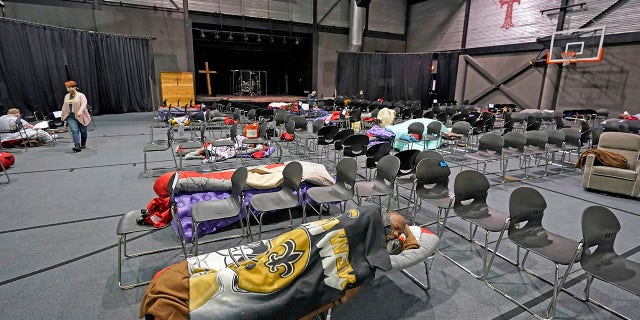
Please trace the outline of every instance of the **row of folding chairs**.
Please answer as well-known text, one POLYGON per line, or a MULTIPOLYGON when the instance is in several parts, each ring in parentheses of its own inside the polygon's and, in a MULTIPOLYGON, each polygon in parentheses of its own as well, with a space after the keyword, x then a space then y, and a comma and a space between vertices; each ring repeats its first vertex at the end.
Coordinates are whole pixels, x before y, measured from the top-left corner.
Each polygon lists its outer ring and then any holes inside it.
POLYGON ((491 185, 484 174, 473 170, 464 170, 455 177, 453 193, 448 188, 450 171, 447 165, 436 154, 419 160, 413 175, 412 196, 416 202, 413 219, 424 200, 438 208, 437 223, 440 238, 446 228, 483 247, 481 272, 477 273, 448 255, 443 247, 440 251, 441 255, 503 295, 539 318, 551 318, 555 317, 557 298, 575 263, 580 263, 587 276, 584 301, 590 301, 624 318, 625 316, 589 298, 589 291, 594 278, 602 280, 640 297, 640 264, 618 255, 613 249, 616 234, 620 229, 620 224, 612 212, 602 206, 591 206, 584 211, 582 222, 583 240, 577 241, 545 229, 542 223, 544 212, 547 207, 544 197, 535 189, 528 187, 520 187, 513 191, 509 200, 509 213, 504 213, 490 207, 487 203, 487 198, 491 185), (554 286, 550 302, 543 317, 537 314, 488 280, 488 275, 496 255, 531 273, 554 286), (530 251, 554 263, 555 269, 555 277, 551 282, 523 267, 530 251), (468 237, 446 226, 451 208, 457 217, 469 223, 470 227, 468 237), (505 235, 517 248, 515 262, 498 253, 499 246, 505 235), (478 242, 475 238, 477 228, 484 230, 484 242, 478 242), (497 240, 489 242, 489 233, 498 234, 497 240), (524 256, 520 260, 520 249, 526 250, 524 256), (560 272, 559 266, 565 266, 564 274, 560 272), (495 243, 495 248, 489 248, 490 243, 495 243))
MULTIPOLYGON (((582 269, 587 275, 584 301, 592 302, 621 317, 626 317, 589 297, 589 290, 594 279, 599 279, 640 297, 640 264, 619 255, 613 249, 616 236, 621 227, 614 214, 603 206, 592 206, 585 209, 582 218, 583 240, 574 240, 549 230, 542 224, 547 204, 541 193, 532 187, 519 187, 512 192, 509 198, 509 213, 503 213, 488 206, 486 201, 490 186, 488 179, 482 173, 472 170, 464 170, 455 177, 453 194, 447 195, 446 183, 436 184, 433 194, 440 193, 445 213, 442 225, 483 248, 482 255, 482 266, 479 273, 475 272, 447 254, 444 247, 438 253, 507 298, 540 319, 554 319, 557 308, 557 298, 576 263, 580 263, 582 269), (511 296, 489 280, 488 276, 496 256, 500 257, 529 273, 552 285, 553 289, 549 305, 541 315, 511 296), (554 279, 548 280, 523 267, 530 252, 554 263, 555 268, 554 279), (455 216, 469 223, 470 227, 468 237, 454 230, 447 224, 450 209, 454 212, 455 216), (517 247, 515 261, 497 253, 503 239, 508 239, 517 247), (484 230, 484 241, 480 242, 475 239, 477 228, 484 230), (497 234, 497 240, 489 242, 489 233, 497 234), (525 254, 520 259, 520 249, 525 249, 525 254), (561 273, 560 266, 564 266, 565 270, 561 273), (493 248, 488 247, 492 243, 496 243, 493 248)), ((440 179, 444 180, 448 175, 447 170, 440 170, 440 179)), ((430 202, 435 202, 436 197, 426 196, 430 202)), ((418 185, 430 180, 422 181, 417 177, 418 185)), ((419 198, 423 198, 421 191, 417 191, 419 198)))
POLYGON ((552 129, 521 132, 512 131, 507 133, 503 136, 493 133, 486 133, 479 138, 477 150, 465 153, 462 163, 467 159, 476 161, 476 169, 479 170, 479 165, 482 161, 483 165, 482 172, 486 172, 486 167, 488 162, 496 161, 500 163, 500 171, 504 180, 508 167, 508 160, 511 158, 516 158, 520 160, 520 164, 518 168, 525 170, 525 178, 528 178, 528 170, 531 166, 531 160, 536 160, 536 163, 544 162, 545 170, 544 175, 549 174, 548 167, 555 159, 555 154, 559 153, 563 154, 560 160, 561 172, 564 170, 566 162, 571 162, 571 154, 575 153, 579 155, 581 153, 582 145, 580 138, 580 132, 572 128, 564 128, 562 129, 552 129))

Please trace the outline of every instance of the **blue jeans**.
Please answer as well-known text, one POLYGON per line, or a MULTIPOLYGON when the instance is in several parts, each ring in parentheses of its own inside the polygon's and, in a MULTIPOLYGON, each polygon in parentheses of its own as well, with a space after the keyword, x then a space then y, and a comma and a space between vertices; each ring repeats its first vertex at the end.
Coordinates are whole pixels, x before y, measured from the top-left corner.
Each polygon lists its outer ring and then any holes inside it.
POLYGON ((86 145, 87 137, 87 126, 82 125, 73 115, 69 115, 66 119, 67 124, 72 133, 72 138, 74 143, 79 143, 83 146, 86 145))

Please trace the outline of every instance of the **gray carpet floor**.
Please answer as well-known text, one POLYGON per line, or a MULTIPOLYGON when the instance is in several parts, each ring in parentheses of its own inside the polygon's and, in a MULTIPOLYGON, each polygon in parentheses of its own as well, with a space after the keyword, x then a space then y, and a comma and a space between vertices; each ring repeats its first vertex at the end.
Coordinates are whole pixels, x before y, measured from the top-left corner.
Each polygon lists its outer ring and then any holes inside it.
MULTIPOLYGON (((121 291, 117 285, 117 247, 116 226, 123 213, 145 207, 155 195, 152 188, 155 179, 143 177, 142 146, 150 140, 149 126, 154 123, 151 112, 95 116, 86 151, 73 154, 70 133, 62 133, 55 145, 27 149, 12 149, 17 163, 8 171, 12 179, 11 184, 0 184, 0 242, 3 248, 0 252, 0 319, 136 319, 145 287, 121 291)), ((531 315, 442 257, 437 254, 430 269, 431 289, 425 292, 400 273, 375 276, 349 303, 333 308, 331 319, 533 319, 531 315)), ((614 249, 636 261, 640 261, 640 204, 637 199, 582 190, 580 172, 571 171, 523 181, 500 184, 497 165, 491 163, 487 169, 492 185, 488 201, 493 208, 507 212, 509 193, 519 186, 532 186, 543 194, 548 204, 543 222, 548 229, 576 240, 581 240, 580 220, 584 208, 596 204, 606 206, 616 214, 622 226, 614 249)), ((497 258, 488 279, 537 312, 544 312, 553 287, 497 258)), ((181 251, 176 250, 126 261, 123 272, 127 281, 150 278, 155 272, 182 259, 181 251)), ((595 280, 591 296, 634 319, 640 319, 640 298, 595 280)), ((481 271, 481 250, 447 229, 439 246, 442 251, 475 271, 481 271)), ((557 319, 613 319, 613 315, 593 305, 584 303, 562 292, 558 299, 557 319)), ((172 230, 168 228, 134 241, 130 245, 143 249, 179 244, 172 230)), ((553 276, 553 264, 532 254, 526 265, 550 280, 553 276)), ((566 286, 570 292, 581 296, 586 282, 584 273, 580 269, 570 276, 566 286)), ((237 245, 246 240, 236 239, 200 246, 204 252, 237 245)), ((435 219, 435 208, 423 205, 418 214, 419 223, 435 219)), ((468 224, 455 217, 449 220, 448 227, 459 232, 468 232, 468 224)), ((171 164, 169 152, 151 157, 152 165, 171 164)), ((515 248, 507 239, 501 246, 501 253, 515 258, 515 248)), ((426 280, 424 266, 420 264, 408 270, 422 280, 426 280)), ((452 160, 451 188, 461 168, 452 160)), ((266 223, 275 226, 284 222, 274 218, 266 223)), ((236 162, 228 161, 219 166, 233 168, 236 162)), ((186 161, 198 168, 198 161, 186 161)), ((253 159, 250 165, 260 163, 253 159)))

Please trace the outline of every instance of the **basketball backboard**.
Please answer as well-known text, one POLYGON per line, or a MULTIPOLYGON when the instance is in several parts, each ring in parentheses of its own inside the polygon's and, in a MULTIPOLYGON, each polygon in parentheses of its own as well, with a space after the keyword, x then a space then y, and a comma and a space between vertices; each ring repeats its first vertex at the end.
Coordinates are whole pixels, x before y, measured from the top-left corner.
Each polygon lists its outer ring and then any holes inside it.
POLYGON ((606 26, 559 31, 553 33, 551 39, 549 51, 547 55, 547 64, 560 64, 565 63, 562 53, 571 52, 576 52, 570 60, 571 63, 584 62, 598 62, 602 60, 603 52, 603 44, 606 28, 606 26))

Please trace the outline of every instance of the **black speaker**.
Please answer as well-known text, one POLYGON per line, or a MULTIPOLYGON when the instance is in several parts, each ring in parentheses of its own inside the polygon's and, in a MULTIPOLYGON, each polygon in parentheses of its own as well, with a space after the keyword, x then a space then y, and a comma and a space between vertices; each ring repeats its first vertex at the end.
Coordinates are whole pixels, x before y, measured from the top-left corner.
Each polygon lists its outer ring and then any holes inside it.
POLYGON ((360 7, 368 7, 371 1, 372 0, 356 0, 356 5, 360 7))

